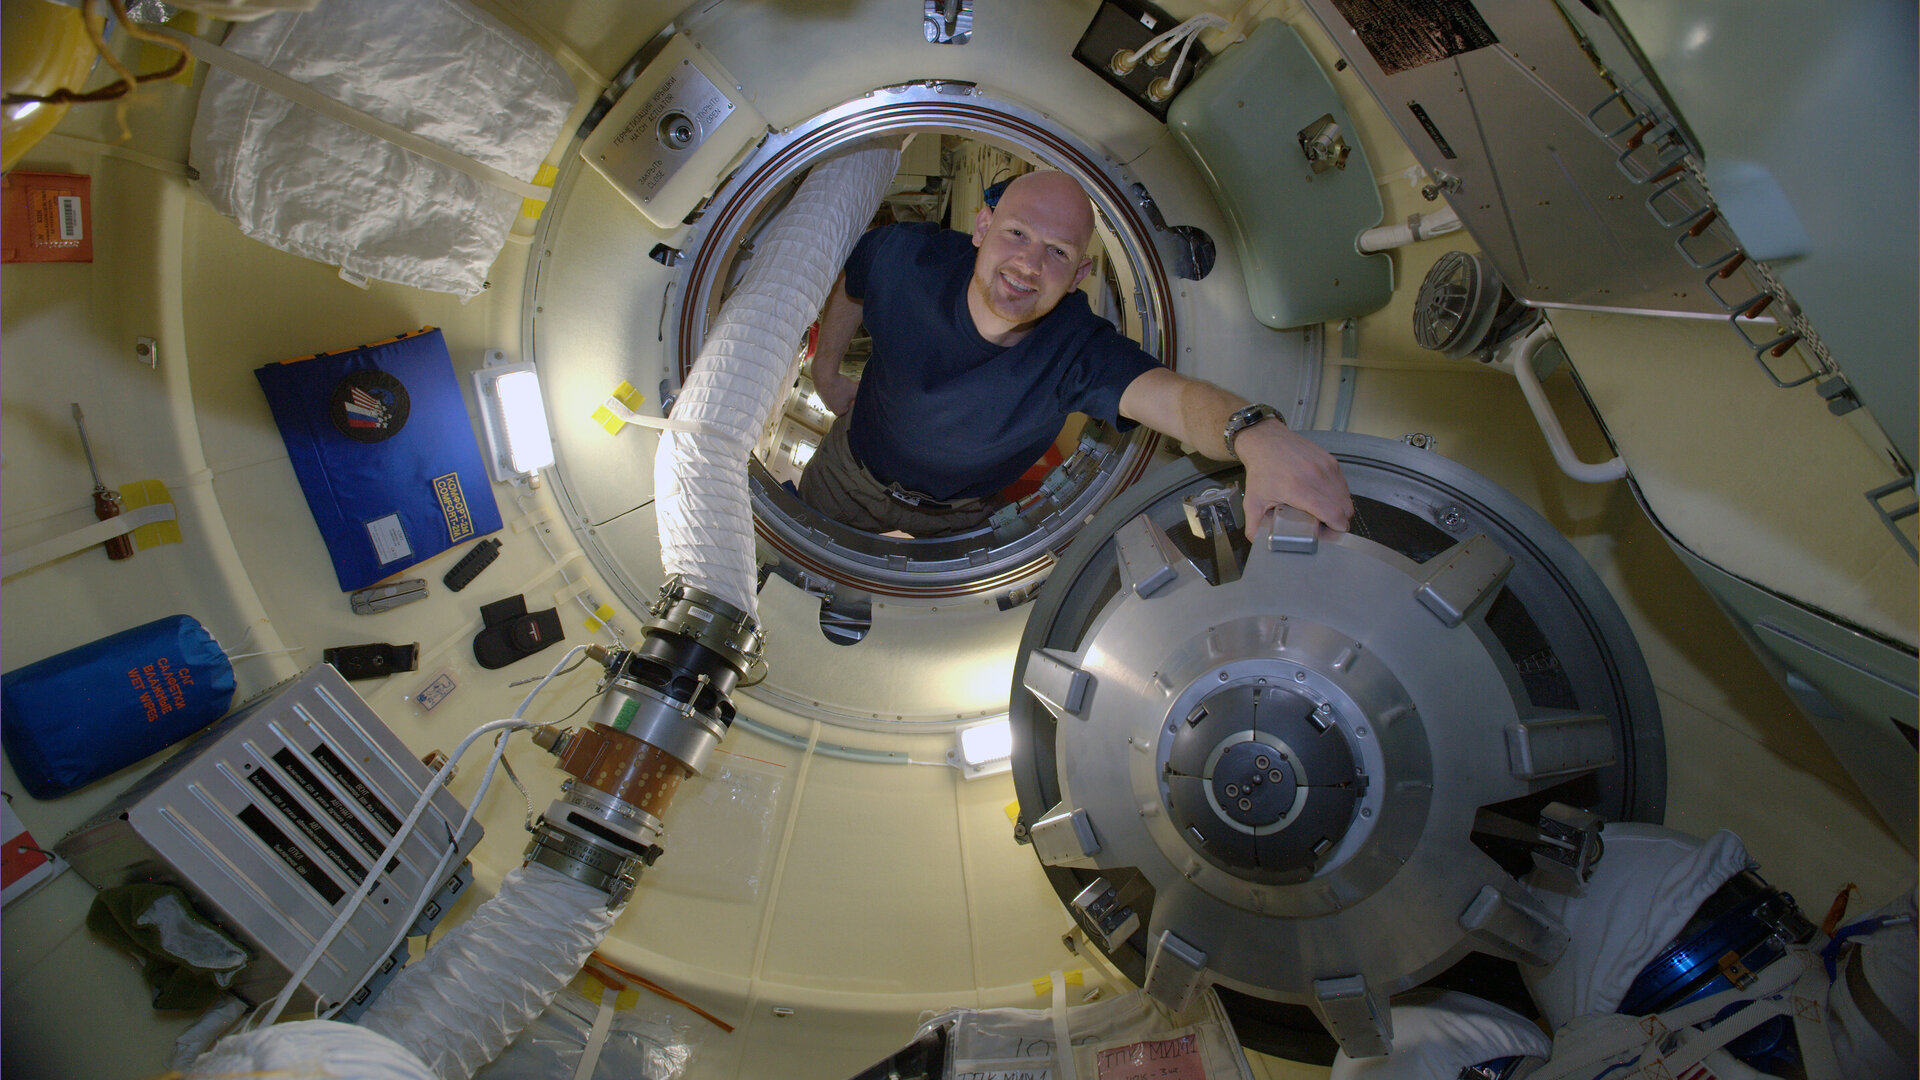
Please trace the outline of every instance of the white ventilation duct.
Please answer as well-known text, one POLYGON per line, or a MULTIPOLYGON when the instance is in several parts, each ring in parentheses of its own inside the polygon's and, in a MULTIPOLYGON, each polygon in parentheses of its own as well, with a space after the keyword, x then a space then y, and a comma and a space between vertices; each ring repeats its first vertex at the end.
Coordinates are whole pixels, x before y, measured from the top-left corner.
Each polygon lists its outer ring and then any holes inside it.
POLYGON ((359 1022, 413 1052, 443 1080, 466 1080, 500 1053, 549 1004, 555 994, 573 978, 613 925, 616 912, 607 910, 607 894, 541 865, 531 864, 508 873, 498 893, 434 945, 420 961, 403 968, 359 1022))
POLYGON ((656 461, 656 507, 665 573, 749 613, 754 612, 757 580, 753 518, 747 479, 748 458, 771 414, 791 385, 800 339, 818 314, 844 262, 898 169, 899 149, 871 142, 816 165, 790 202, 755 245, 746 276, 726 302, 675 404, 672 419, 697 423, 697 431, 664 431, 656 461))

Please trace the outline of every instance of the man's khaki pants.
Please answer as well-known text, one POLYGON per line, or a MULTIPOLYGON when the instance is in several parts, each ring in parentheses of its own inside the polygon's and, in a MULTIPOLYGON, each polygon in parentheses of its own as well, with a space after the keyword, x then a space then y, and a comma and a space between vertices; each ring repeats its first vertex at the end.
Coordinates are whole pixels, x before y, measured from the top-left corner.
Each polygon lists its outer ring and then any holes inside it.
POLYGON ((877 533, 899 530, 915 537, 941 537, 967 532, 984 524, 1001 504, 997 500, 979 499, 954 500, 945 508, 911 505, 908 500, 929 501, 923 496, 880 482, 858 461, 851 449, 847 434, 848 418, 837 416, 824 442, 807 465, 798 489, 802 501, 826 516, 858 530, 877 533))

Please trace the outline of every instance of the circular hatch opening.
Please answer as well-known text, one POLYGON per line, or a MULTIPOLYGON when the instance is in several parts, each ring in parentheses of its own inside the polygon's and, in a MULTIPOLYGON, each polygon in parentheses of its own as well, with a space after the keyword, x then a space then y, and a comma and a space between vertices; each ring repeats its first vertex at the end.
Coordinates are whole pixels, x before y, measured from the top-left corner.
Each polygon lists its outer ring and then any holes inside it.
MULTIPOLYGON (((787 201, 812 165, 868 139, 908 142, 901 172, 873 222, 924 220, 968 230, 987 186, 1035 167, 1054 168, 1075 176, 1091 195, 1096 209, 1095 268, 1083 285, 1091 306, 1156 357, 1172 357, 1173 330, 1167 267, 1160 246, 1174 239, 1151 226, 1139 208, 1144 192, 1123 169, 1037 113, 988 97, 972 86, 935 83, 880 90, 768 139, 738 169, 696 221, 681 279, 670 369, 684 380, 727 296, 751 263, 754 241, 787 201)), ((1068 420, 1047 457, 1005 493, 1010 500, 986 525, 960 536, 924 539, 860 532, 827 518, 800 501, 795 490, 805 463, 832 421, 800 363, 798 376, 761 438, 749 470, 761 566, 822 599, 821 627, 830 640, 849 645, 863 638, 874 596, 925 602, 988 596, 1007 608, 1030 598, 1062 549, 1100 506, 1144 471, 1159 440, 1144 428, 1125 433, 1079 415, 1068 420)), ((846 366, 862 363, 858 337, 846 366)))

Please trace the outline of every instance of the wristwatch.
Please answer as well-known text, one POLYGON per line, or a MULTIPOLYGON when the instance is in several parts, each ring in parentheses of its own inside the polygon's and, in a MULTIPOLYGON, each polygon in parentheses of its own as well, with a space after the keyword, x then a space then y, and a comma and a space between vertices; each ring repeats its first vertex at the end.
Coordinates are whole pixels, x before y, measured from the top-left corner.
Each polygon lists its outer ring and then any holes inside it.
POLYGON ((1224 443, 1229 458, 1238 462, 1239 458, 1234 449, 1235 439, 1240 432, 1270 418, 1279 420, 1285 426, 1286 421, 1282 413, 1270 404, 1256 403, 1247 406, 1231 414, 1226 423, 1224 431, 1224 443))

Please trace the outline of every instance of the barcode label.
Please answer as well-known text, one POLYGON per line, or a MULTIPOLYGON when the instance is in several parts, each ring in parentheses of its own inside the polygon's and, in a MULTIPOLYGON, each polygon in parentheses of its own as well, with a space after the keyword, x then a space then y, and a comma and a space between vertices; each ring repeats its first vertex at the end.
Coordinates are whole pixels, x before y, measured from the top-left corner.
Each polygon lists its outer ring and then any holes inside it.
POLYGON ((59 236, 62 241, 76 242, 84 239, 84 230, 82 218, 82 199, 76 196, 59 196, 57 199, 59 236))

